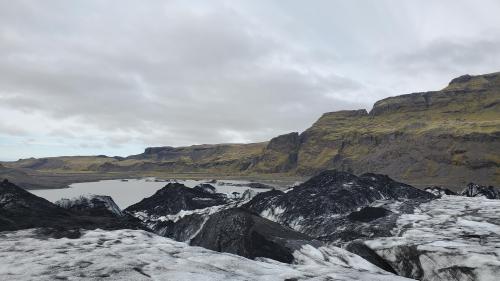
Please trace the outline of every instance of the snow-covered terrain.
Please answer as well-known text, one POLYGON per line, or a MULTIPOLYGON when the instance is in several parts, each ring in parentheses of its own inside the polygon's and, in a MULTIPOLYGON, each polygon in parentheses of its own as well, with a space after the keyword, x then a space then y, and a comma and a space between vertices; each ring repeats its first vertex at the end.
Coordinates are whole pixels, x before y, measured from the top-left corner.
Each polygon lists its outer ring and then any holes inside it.
POLYGON ((150 233, 138 230, 92 231, 85 231, 82 237, 75 239, 61 238, 63 239, 39 238, 34 229, 10 232, 0 232, 0 275, 7 280, 180 280, 284 280, 379 280, 409 280, 383 271, 355 255, 336 247, 322 247, 318 249, 308 246, 304 246, 294 253, 296 264, 286 264, 268 259, 250 260, 239 256, 207 250, 199 247, 195 247, 150 233))
POLYGON ((491 200, 483 197, 471 198, 459 196, 444 196, 438 199, 420 205, 413 214, 402 214, 397 221, 397 228, 395 228, 393 237, 378 238, 364 243, 376 251, 381 257, 390 262, 399 274, 423 280, 500 280, 500 200, 491 200))

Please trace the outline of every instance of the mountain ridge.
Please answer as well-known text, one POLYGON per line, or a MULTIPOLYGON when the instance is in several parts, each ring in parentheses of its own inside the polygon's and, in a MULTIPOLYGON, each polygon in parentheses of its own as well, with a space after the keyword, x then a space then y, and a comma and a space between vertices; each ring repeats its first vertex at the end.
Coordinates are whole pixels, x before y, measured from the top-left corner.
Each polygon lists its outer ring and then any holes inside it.
POLYGON ((78 172, 152 174, 158 175, 203 173, 213 175, 263 175, 268 174, 302 176, 308 177, 327 169, 336 169, 359 174, 369 172, 382 173, 417 186, 438 185, 454 188, 472 181, 485 185, 500 185, 500 157, 493 152, 500 151, 500 72, 481 75, 465 75, 455 78, 443 90, 408 94, 390 97, 377 101, 369 112, 365 109, 336 111, 324 113, 312 126, 301 133, 296 132, 280 135, 266 142, 243 144, 210 144, 181 147, 150 147, 140 154, 123 157, 88 156, 29 159, 2 163, 7 168, 28 171, 55 173, 78 172))

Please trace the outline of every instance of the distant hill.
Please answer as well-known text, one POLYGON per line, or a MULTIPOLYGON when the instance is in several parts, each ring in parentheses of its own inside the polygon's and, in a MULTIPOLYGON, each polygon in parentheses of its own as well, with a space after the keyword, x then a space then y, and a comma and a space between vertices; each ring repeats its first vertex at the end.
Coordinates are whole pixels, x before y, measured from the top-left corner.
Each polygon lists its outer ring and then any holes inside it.
POLYGON ((4 167, 18 170, 56 173, 79 172, 106 173, 114 172, 139 174, 154 172, 165 174, 174 173, 204 173, 216 175, 256 175, 269 174, 310 176, 326 169, 337 169, 358 174, 369 172, 388 174, 392 178, 419 186, 438 185, 455 188, 472 181, 485 185, 500 185, 500 72, 476 76, 466 75, 454 79, 443 90, 390 97, 376 102, 370 112, 364 110, 353 110, 325 113, 308 129, 301 133, 292 133, 275 137, 268 142, 247 144, 232 144, 198 145, 186 147, 157 147, 147 148, 144 153, 123 158, 100 156, 59 157, 21 160, 14 162, 3 162, 4 167))

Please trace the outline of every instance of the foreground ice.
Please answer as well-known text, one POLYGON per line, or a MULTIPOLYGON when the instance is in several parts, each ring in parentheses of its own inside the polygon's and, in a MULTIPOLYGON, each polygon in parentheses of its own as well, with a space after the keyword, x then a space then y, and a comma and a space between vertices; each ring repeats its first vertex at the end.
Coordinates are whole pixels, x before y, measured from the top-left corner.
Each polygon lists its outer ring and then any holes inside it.
POLYGON ((86 231, 83 236, 77 239, 44 239, 37 236, 35 230, 26 230, 0 233, 0 276, 2 280, 179 280, 285 280, 290 278, 300 280, 409 280, 383 271, 355 255, 335 247, 324 247, 317 249, 310 246, 305 246, 294 254, 297 264, 286 264, 267 259, 256 261, 230 254, 216 252, 178 242, 146 232, 137 230, 96 231, 86 231))
POLYGON ((442 198, 420 205, 414 214, 403 214, 397 221, 398 226, 394 231, 394 237, 379 238, 364 242, 393 265, 400 274, 423 280, 487 280, 496 281, 500 280, 500 200, 491 200, 484 198, 471 198, 459 196, 444 196, 442 198))

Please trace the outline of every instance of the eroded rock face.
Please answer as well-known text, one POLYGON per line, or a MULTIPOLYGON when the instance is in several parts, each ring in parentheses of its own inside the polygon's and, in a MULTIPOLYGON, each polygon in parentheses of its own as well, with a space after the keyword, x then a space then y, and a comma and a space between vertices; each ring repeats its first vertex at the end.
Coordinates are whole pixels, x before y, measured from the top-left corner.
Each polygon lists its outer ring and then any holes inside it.
POLYGON ((387 232, 387 224, 391 225, 397 217, 388 209, 376 206, 364 209, 376 201, 384 200, 389 204, 396 199, 399 203, 390 208, 403 212, 406 208, 411 211, 411 206, 435 198, 432 194, 426 192, 405 184, 394 181, 386 176, 374 174, 365 174, 358 177, 352 174, 336 171, 325 171, 285 193, 277 191, 262 193, 257 195, 248 203, 243 206, 257 213, 266 218, 275 221, 316 238, 320 238, 324 240, 352 240, 362 235, 369 235, 373 234, 382 235, 387 232), (356 223, 360 221, 373 221, 372 230, 360 231, 359 227, 364 227, 364 225, 356 223))
POLYGON ((222 205, 229 201, 223 194, 206 192, 205 188, 189 188, 179 183, 168 183, 166 186, 156 192, 153 196, 146 198, 135 204, 126 208, 126 211, 133 213, 138 212, 144 212, 150 215, 160 216, 171 215, 178 213, 183 210, 185 211, 190 210, 201 209, 213 206, 222 205))
POLYGON ((287 134, 281 135, 272 139, 271 140, 268 144, 266 148, 266 149, 271 150, 272 150, 284 153, 289 153, 294 151, 296 152, 299 147, 300 143, 299 134, 296 132, 295 132, 287 134))
POLYGON ((278 136, 270 140, 266 147, 263 151, 261 156, 256 159, 256 163, 250 167, 253 170, 260 172, 272 173, 287 172, 292 170, 296 167, 298 158, 298 152, 300 145, 300 138, 297 132, 287 134, 278 136))

